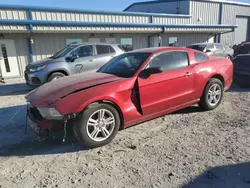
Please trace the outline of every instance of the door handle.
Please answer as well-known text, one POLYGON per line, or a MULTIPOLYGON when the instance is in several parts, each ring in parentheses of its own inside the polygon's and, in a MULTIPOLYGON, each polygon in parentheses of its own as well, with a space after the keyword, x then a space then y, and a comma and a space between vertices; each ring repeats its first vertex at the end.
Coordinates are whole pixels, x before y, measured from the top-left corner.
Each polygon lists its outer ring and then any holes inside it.
POLYGON ((190 72, 188 72, 184 75, 187 76, 191 76, 193 74, 190 72))
POLYGON ((89 62, 93 62, 93 59, 90 59, 89 62))

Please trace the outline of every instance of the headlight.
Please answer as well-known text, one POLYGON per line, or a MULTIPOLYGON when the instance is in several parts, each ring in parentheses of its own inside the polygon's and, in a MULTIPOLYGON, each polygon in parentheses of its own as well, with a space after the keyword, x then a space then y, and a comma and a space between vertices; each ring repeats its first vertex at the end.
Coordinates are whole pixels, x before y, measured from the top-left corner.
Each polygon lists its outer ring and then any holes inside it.
POLYGON ((44 117, 42 118, 49 119, 62 120, 63 118, 63 117, 56 109, 52 108, 37 108, 42 116, 44 117))
POLYGON ((46 65, 42 65, 44 66, 40 66, 32 68, 29 69, 30 72, 36 72, 44 69, 45 67, 46 69, 46 65))

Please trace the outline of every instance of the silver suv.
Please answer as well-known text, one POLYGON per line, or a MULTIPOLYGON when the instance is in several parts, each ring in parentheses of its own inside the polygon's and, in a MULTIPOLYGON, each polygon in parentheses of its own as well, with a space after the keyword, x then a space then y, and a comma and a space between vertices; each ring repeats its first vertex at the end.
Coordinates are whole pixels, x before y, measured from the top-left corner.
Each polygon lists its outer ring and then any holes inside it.
POLYGON ((196 43, 198 44, 193 44, 186 47, 189 48, 204 52, 208 55, 212 55, 218 57, 228 57, 232 56, 233 51, 234 50, 230 49, 225 50, 227 49, 222 45, 218 43, 196 43))
POLYGON ((123 49, 120 45, 114 44, 94 43, 96 44, 90 43, 86 43, 82 44, 76 44, 70 45, 61 50, 50 57, 46 59, 34 62, 26 66, 26 69, 24 73, 27 85, 37 86, 41 85, 47 82, 66 76, 79 73, 88 72, 94 72, 105 64, 109 61, 114 57, 123 53, 125 53, 123 49))

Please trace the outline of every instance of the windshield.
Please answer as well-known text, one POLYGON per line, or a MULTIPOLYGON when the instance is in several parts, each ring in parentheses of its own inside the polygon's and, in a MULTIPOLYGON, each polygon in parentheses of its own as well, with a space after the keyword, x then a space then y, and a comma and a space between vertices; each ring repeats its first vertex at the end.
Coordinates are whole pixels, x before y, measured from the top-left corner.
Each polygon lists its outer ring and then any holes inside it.
POLYGON ((134 75, 150 54, 151 53, 126 53, 128 54, 123 54, 114 58, 101 68, 96 72, 98 72, 116 75, 116 76, 125 78, 129 78, 134 76, 134 75))
POLYGON ((189 46, 186 47, 188 48, 194 49, 200 51, 204 51, 204 50, 206 46, 207 45, 191 45, 189 46))
POLYGON ((71 45, 73 46, 68 46, 65 48, 57 52, 56 52, 53 56, 49 57, 54 59, 66 56, 69 52, 75 48, 77 46, 71 45))

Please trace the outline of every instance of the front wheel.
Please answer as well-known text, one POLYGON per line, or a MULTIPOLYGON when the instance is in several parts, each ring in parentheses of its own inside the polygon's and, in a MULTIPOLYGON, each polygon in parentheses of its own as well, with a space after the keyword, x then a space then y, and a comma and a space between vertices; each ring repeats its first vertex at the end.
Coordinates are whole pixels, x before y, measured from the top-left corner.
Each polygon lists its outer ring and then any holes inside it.
POLYGON ((73 128, 75 136, 82 146, 89 148, 94 148, 102 146, 107 144, 113 140, 113 139, 116 135, 119 129, 120 125, 120 118, 118 113, 116 109, 112 106, 108 104, 98 103, 99 104, 94 104, 89 106, 87 109, 82 112, 76 120, 73 128))
POLYGON ((52 74, 48 77, 48 82, 50 82, 58 79, 66 76, 66 75, 60 72, 56 72, 52 74))
POLYGON ((222 82, 219 79, 213 78, 211 79, 210 79, 206 87, 200 100, 199 105, 202 109, 207 110, 212 110, 218 107, 222 100, 224 92, 223 86, 222 82))

